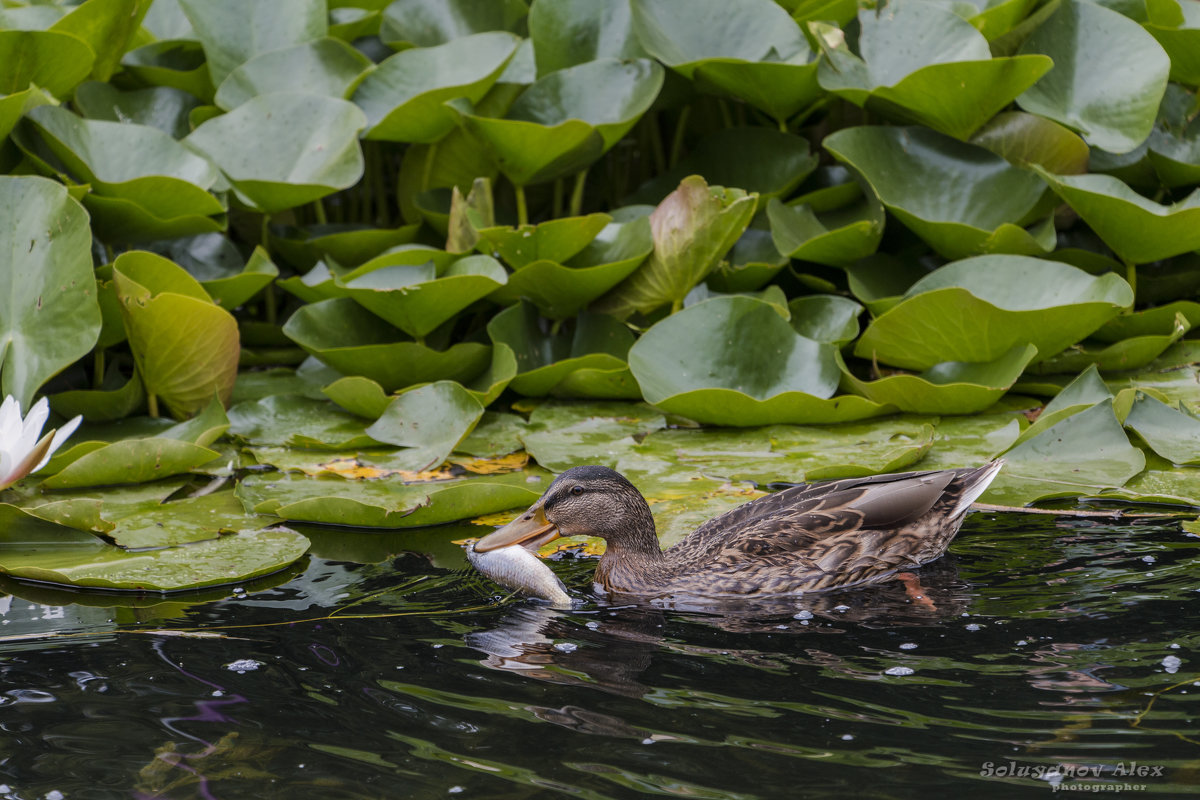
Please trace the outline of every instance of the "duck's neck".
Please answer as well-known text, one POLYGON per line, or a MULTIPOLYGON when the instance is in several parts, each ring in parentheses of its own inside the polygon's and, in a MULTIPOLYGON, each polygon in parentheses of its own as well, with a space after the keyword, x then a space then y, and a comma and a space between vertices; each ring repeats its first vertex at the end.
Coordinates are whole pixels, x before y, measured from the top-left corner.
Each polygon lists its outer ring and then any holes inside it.
POLYGON ((623 530, 620 535, 606 538, 606 550, 599 563, 595 575, 595 583, 606 590, 635 592, 643 591, 651 585, 660 582, 666 560, 657 537, 654 522, 647 506, 642 513, 637 514, 627 529, 623 530))

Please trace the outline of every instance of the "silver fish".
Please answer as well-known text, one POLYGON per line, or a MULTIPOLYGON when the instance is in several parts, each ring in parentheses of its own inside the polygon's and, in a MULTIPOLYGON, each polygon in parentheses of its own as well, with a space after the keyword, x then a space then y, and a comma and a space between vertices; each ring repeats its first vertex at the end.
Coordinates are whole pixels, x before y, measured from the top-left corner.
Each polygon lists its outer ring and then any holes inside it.
POLYGON ((473 544, 467 547, 466 554, 470 563, 481 573, 502 586, 525 595, 544 599, 557 608, 572 608, 572 600, 561 581, 547 565, 532 551, 520 545, 507 546, 484 552, 476 552, 473 544))

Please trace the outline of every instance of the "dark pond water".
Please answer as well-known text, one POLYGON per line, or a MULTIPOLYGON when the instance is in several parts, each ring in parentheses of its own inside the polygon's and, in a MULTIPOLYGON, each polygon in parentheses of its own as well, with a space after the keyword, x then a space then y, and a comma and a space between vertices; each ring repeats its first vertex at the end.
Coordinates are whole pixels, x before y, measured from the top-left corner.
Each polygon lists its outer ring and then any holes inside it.
MULTIPOLYGON (((1100 793, 1140 797, 1195 793, 1200 787, 1200 540, 1169 523, 976 514, 970 518, 948 557, 920 571, 921 588, 892 585, 796 602, 789 607, 723 617, 587 603, 571 613, 501 598, 489 583, 468 571, 453 540, 479 531, 451 527, 396 536, 311 530, 316 554, 287 582, 269 589, 249 585, 230 598, 116 608, 116 601, 5 584, 0 613, 0 798, 380 798, 518 798, 1043 797, 1100 793)), ((592 561, 565 559, 554 568, 580 594, 588 585, 592 561)))

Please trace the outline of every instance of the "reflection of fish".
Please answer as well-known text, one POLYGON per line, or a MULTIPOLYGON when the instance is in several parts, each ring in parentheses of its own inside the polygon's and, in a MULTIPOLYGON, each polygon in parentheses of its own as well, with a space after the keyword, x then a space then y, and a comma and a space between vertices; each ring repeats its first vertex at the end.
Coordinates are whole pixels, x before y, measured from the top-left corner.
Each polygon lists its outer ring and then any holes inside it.
POLYGON ((554 607, 571 608, 572 601, 561 581, 547 565, 533 552, 520 545, 499 548, 485 552, 477 552, 473 544, 468 546, 466 552, 468 560, 480 572, 500 585, 528 596, 540 598, 549 601, 554 607))

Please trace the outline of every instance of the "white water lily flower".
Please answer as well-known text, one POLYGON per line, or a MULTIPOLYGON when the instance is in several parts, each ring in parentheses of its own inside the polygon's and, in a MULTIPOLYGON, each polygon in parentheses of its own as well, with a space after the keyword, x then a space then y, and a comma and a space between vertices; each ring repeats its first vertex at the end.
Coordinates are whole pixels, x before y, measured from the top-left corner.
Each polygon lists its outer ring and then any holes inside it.
POLYGON ((78 416, 66 423, 62 428, 48 432, 44 437, 38 438, 48 418, 49 412, 48 402, 44 397, 34 404, 27 417, 22 418, 18 401, 10 394, 0 406, 0 489, 7 488, 25 476, 42 468, 49 460, 51 456, 77 428, 83 417, 78 416))

